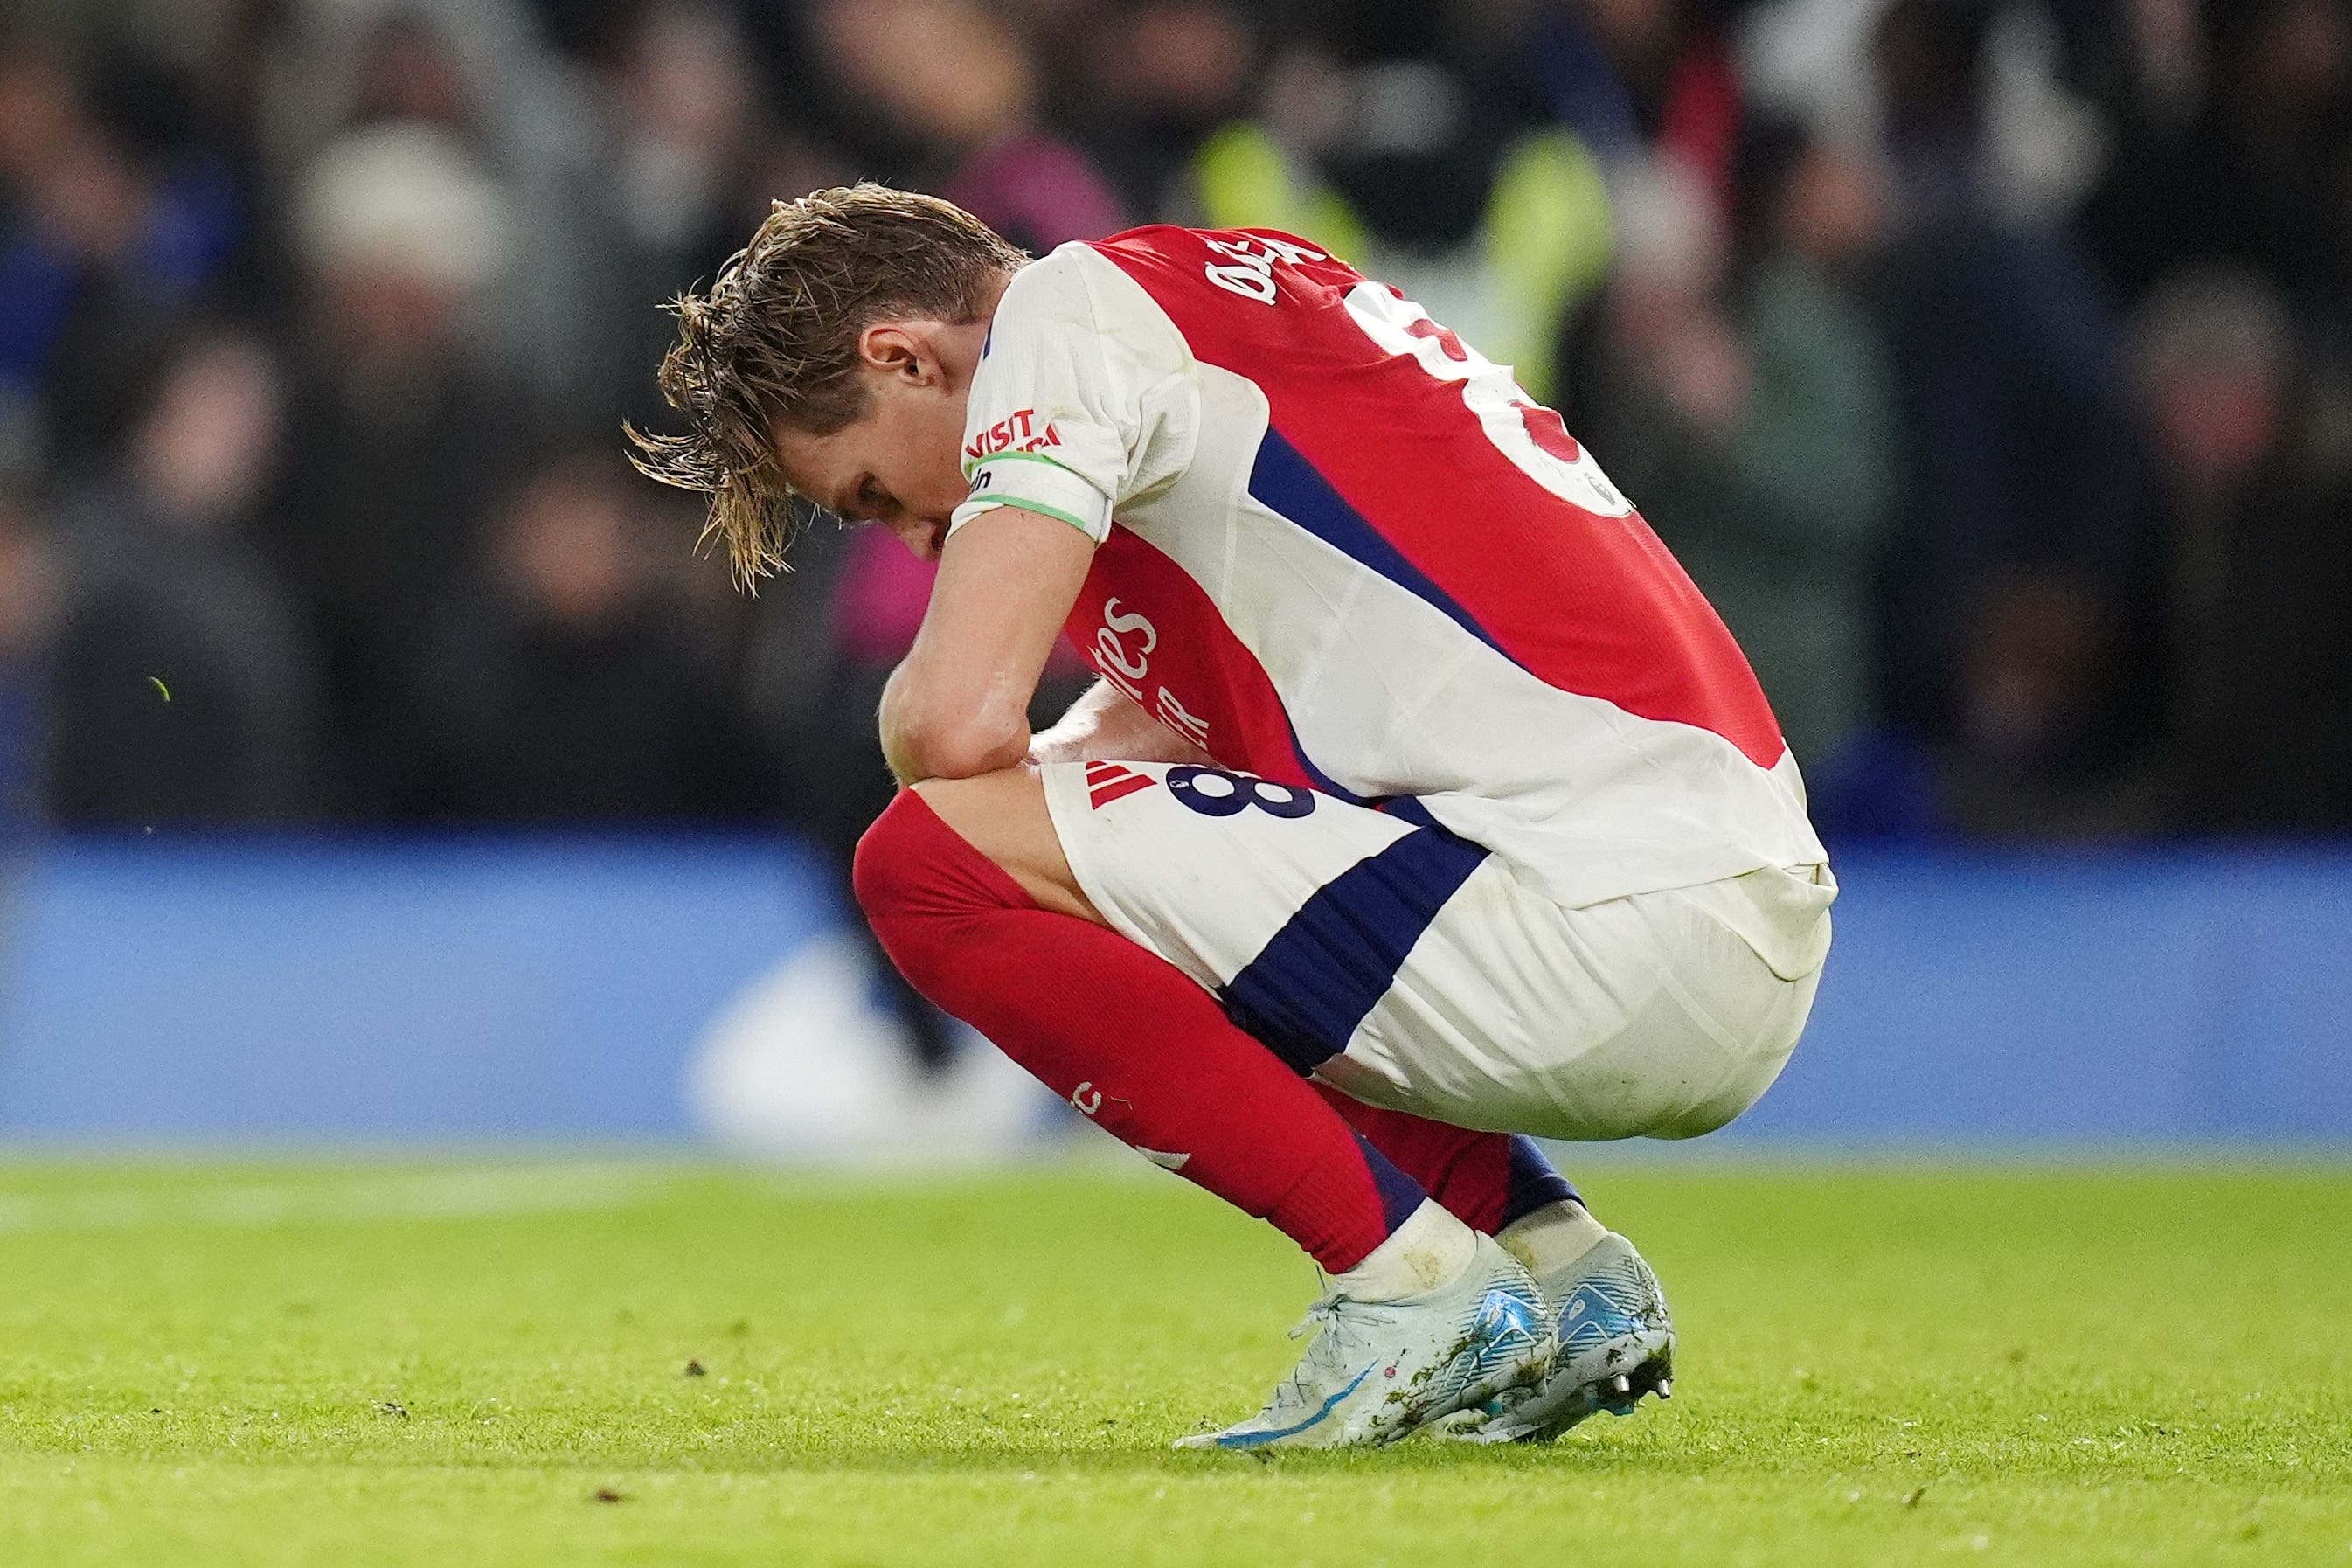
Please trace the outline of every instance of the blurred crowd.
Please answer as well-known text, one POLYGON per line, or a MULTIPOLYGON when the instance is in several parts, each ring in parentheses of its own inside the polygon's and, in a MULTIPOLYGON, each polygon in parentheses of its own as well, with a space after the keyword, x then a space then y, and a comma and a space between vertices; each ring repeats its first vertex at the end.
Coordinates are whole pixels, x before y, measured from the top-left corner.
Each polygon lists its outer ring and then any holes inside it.
POLYGON ((618 455, 621 419, 667 426, 651 374, 670 331, 659 302, 717 268, 776 198, 865 176, 945 194, 1034 251, 1155 219, 1294 229, 1397 284, 1557 405, 1705 587, 1747 647, 1806 770, 1830 842, 1950 835, 2068 837, 2352 829, 2352 0, 24 0, 0 26, 0 786, 16 819, 82 826, 792 821, 843 847, 887 795, 870 714, 919 616, 929 572, 884 538, 813 526, 790 574, 744 598, 695 542, 699 509, 634 478, 618 455))

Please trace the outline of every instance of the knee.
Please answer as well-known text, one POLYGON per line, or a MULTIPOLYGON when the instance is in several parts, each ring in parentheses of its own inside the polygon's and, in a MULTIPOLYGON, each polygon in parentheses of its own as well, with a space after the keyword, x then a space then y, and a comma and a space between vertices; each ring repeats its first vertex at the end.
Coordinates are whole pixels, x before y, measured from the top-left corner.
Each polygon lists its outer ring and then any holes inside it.
POLYGON ((859 839, 853 859, 852 884, 857 902, 877 931, 928 916, 968 915, 979 910, 1030 907, 1030 902, 1015 881, 945 821, 921 793, 902 789, 859 839))
POLYGON ((927 826, 944 827, 919 795, 910 790, 901 790, 859 838, 853 856, 852 888, 858 905, 870 921, 879 921, 909 908, 922 883, 925 862, 936 858, 926 851, 927 826))

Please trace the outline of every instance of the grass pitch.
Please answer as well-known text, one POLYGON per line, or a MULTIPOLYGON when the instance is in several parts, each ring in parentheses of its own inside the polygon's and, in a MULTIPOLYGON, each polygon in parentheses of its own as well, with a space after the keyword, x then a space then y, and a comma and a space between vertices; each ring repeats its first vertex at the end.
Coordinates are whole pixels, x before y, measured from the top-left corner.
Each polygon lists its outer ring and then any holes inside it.
POLYGON ((1380 1453, 1250 1458, 1170 1451, 1171 1438, 1251 1409, 1295 1353, 1284 1335, 1314 1283, 1285 1242, 1172 1180, 1083 1170, 879 1185, 650 1166, 118 1167, 0 1165, 0 1564, 674 1564, 1586 1563, 2352 1563, 2352 1171, 2063 1173, 1609 1167, 1583 1173, 1599 1213, 1637 1237, 1664 1277, 1684 1338, 1674 1402, 1589 1424, 1555 1447, 1496 1451, 1418 1442, 1380 1453))

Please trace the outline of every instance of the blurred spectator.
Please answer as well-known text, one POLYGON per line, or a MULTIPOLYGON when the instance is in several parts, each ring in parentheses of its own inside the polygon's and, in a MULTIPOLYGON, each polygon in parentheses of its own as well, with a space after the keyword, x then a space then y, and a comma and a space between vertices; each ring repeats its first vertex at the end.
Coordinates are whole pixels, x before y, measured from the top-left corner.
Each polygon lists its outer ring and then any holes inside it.
POLYGON ((2315 483, 2295 427, 2307 416, 2284 296, 2258 275, 2189 271, 2158 285, 2137 322, 2137 369, 2160 454, 2167 561, 2163 602, 2167 617, 2171 806, 2176 823, 2197 829, 2352 828, 2352 503, 2340 489, 2315 483))
POLYGON ((42 170, 53 152, 79 132, 77 89, 63 58, 35 37, 21 37, 0 38, 0 471, 13 476, 36 471, 42 444, 40 393, 47 347, 66 302, 65 279, 40 232, 36 194, 43 188, 42 170))
POLYGON ((441 144, 479 190, 511 255, 529 258, 529 265, 497 268, 478 280, 465 329, 478 361, 544 412, 566 413, 572 399, 611 396, 612 303, 601 285, 612 237, 606 224, 604 145, 593 99, 571 65, 549 50, 518 0, 340 0, 286 8, 265 103, 264 143, 274 184, 290 197, 298 229, 303 189, 332 143, 357 131, 410 129, 441 144))
POLYGON ((38 399, 41 441, 60 470, 88 466, 109 456, 146 388, 154 342, 198 304, 235 248, 243 226, 241 203, 218 161, 195 136, 192 107, 178 79, 134 54, 110 54, 78 88, 57 59, 37 45, 19 44, 0 66, 0 175, 8 179, 16 206, 0 246, 0 384, 16 400, 38 399))
POLYGON ((1086 68, 1099 111, 1092 140, 1131 210, 1150 216, 1163 213, 1183 198, 1175 186, 1182 172, 1218 128, 1244 115, 1258 63, 1258 40, 1244 13, 1228 0, 1145 0, 1124 12, 1117 25, 1090 30, 1086 68))
POLYGON ((1733 204, 1733 163, 1743 118, 1743 87, 1731 48, 1700 0, 1587 0, 1581 9, 1606 69, 1595 71, 1556 26, 1549 32, 1559 58, 1578 61, 1571 75, 1555 67, 1549 81, 1557 111, 1571 124, 1590 123, 1622 153, 1624 134, 1631 130, 1652 151, 1674 160, 1697 178, 1718 209, 1727 215, 1733 204))
POLYGON ((514 405, 469 357, 463 328, 469 307, 509 258, 501 206, 460 142, 425 124, 400 122, 353 132, 326 148, 299 193, 296 236, 309 297, 309 316, 292 372, 285 479, 265 518, 266 541, 278 567, 308 604, 326 658, 339 808, 363 817, 399 812, 412 738, 401 731, 399 701, 420 635, 455 574, 475 553, 485 498, 499 487, 504 452, 521 422, 514 405))
POLYGON ((2210 84, 2202 112, 2185 120, 2151 111, 2134 123, 2085 214, 2085 229, 2115 286, 2127 302, 2135 300, 2172 268, 2224 262, 2258 272, 2288 291, 2294 304, 2344 325, 2352 279, 2352 18, 2339 0, 2203 0, 2210 84))
POLYGON ((1018 246, 1039 254, 1068 240, 1102 237, 1127 226, 1118 199, 1082 152, 1039 123, 1037 60, 1020 30, 1002 24, 972 0, 823 0, 819 13, 823 38, 850 92, 913 142, 930 169, 926 184, 976 215, 1018 246))
POLYGON ((47 690, 58 597, 53 553, 22 496, 0 489, 0 843, 35 824, 43 814, 39 792, 49 730, 47 690))
MULTIPOLYGON (((1978 108, 1980 196, 1994 209, 2034 225, 2063 223, 2099 173, 2110 134, 2097 105, 2130 101, 2138 68, 2152 84, 2177 65, 2163 37, 2162 13, 2196 5, 2200 0, 1965 0, 1935 7, 1942 16, 1930 26, 1955 26, 1981 37, 1980 61, 1969 92, 1978 108)), ((1909 104, 1889 96, 1888 80, 1874 67, 1894 0, 1763 0, 1743 9, 1738 49, 1742 86, 1751 103, 1770 112, 1801 116, 1821 131, 1841 140, 1868 136, 1891 114, 1908 112, 1909 104)))
POLYGON ((63 509, 65 608, 54 647, 45 799, 56 820, 79 825, 248 824, 293 820, 311 812, 319 697, 315 658, 281 587, 241 536, 272 476, 280 432, 280 393, 273 366, 255 342, 234 335, 201 338, 166 364, 119 477, 92 482, 63 509))
POLYGON ((1744 165, 1744 268, 1727 285, 1709 196, 1674 161, 1621 184, 1623 263, 1610 300, 1606 395, 1591 437, 1596 450, 1692 574, 1742 643, 1796 753, 1821 792, 1849 738, 1871 721, 1874 704, 1869 584, 1894 500, 1897 458, 1891 409, 1891 374, 1861 284, 1885 226, 1885 200, 1873 165, 1860 155, 1775 123, 1753 133, 1744 165))
POLYGON ((611 216, 618 242, 610 259, 614 393, 640 423, 667 417, 646 367, 657 363, 674 333, 669 316, 654 307, 696 279, 709 276, 743 240, 746 229, 735 194, 756 134, 756 90, 740 40, 718 11, 666 4, 648 7, 628 32, 603 81, 612 114, 611 179, 598 204, 611 216))
POLYGON ((487 571, 441 613, 419 670, 420 741, 433 769, 424 795, 428 811, 466 820, 604 822, 716 818, 751 815, 772 796, 726 695, 725 677, 708 641, 692 635, 642 508, 646 498, 614 450, 559 458, 532 473, 498 521, 487 571))
POLYGON ((1540 400, 1558 396, 1559 347, 1573 311, 1598 286, 1609 265, 1613 232, 1600 163, 1576 132, 1549 121, 1517 79, 1517 63, 1395 57, 1375 36, 1355 39, 1364 58, 1350 64, 1318 40, 1292 42, 1268 62, 1255 117, 1230 121, 1204 139, 1175 188, 1174 217, 1220 227, 1265 226, 1298 233, 1402 290, 1494 361, 1513 366, 1521 384, 1540 400))
POLYGON ((1948 750, 1954 812, 1967 826, 1995 832, 2090 832, 2110 827, 2104 794, 2137 741, 2117 678, 2130 602, 2147 559, 2146 457, 2126 390, 2113 314, 2086 268, 2057 235, 2015 226, 1993 205, 1983 115, 1989 9, 1969 0, 1895 0, 1880 22, 1874 56, 1886 111, 1885 147, 1895 176, 1897 237, 1885 271, 1888 323, 1908 479, 1886 562, 1885 653, 1894 717, 1948 750))

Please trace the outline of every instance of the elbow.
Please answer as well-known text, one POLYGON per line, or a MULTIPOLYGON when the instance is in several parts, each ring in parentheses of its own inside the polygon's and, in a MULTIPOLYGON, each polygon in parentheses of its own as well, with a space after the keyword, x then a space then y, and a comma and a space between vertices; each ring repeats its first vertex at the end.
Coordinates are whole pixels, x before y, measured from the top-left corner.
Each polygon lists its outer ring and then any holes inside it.
POLYGON ((908 783, 928 779, 954 779, 973 777, 1013 767, 1025 761, 1027 732, 1024 725, 1016 738, 1003 738, 963 730, 919 737, 907 752, 911 774, 908 783))
POLYGON ((909 784, 926 780, 973 777, 1015 766, 1026 759, 1030 737, 1025 713, 1009 715, 900 712, 888 715, 884 727, 885 751, 901 783, 909 784))

